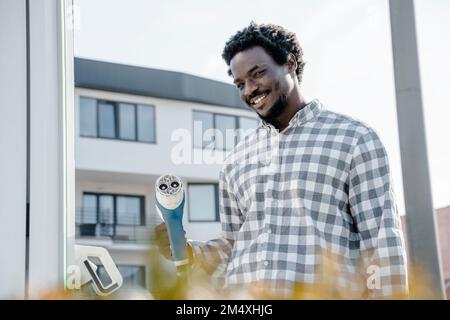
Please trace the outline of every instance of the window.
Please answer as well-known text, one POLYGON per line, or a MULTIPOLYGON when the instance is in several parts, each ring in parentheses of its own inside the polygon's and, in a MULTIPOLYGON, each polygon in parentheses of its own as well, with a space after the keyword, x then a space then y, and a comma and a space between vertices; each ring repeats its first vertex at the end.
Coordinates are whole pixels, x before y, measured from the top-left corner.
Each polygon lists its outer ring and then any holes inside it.
POLYGON ((110 195, 98 195, 99 208, 98 217, 98 222, 104 224, 114 224, 114 196, 110 195))
POLYGON ((194 147, 202 148, 206 148, 209 146, 213 146, 213 135, 210 134, 209 137, 207 130, 214 128, 214 121, 213 114, 211 113, 194 111, 193 115, 194 127, 194 147))
POLYGON ((97 137, 97 103, 95 99, 80 97, 80 134, 83 136, 88 136, 97 137))
POLYGON ((215 127, 221 134, 215 139, 216 144, 215 145, 216 149, 223 150, 230 150, 236 145, 236 140, 234 135, 236 132, 237 127, 236 122, 236 117, 232 116, 222 115, 215 115, 215 127))
POLYGON ((156 142, 155 131, 155 121, 154 108, 149 106, 142 105, 138 105, 138 140, 145 142, 156 142))
POLYGON ((93 195, 85 194, 83 197, 83 206, 81 214, 81 222, 84 224, 93 224, 97 223, 97 196, 93 195))
POLYGON ((102 102, 98 104, 99 130, 99 137, 106 138, 115 138, 116 134, 114 104, 102 102))
POLYGON ((109 194, 83 193, 83 206, 80 212, 81 217, 77 217, 77 221, 82 224, 99 224, 104 226, 121 225, 145 225, 145 210, 144 212, 145 202, 143 196, 119 195, 109 194))
POLYGON ((126 103, 120 103, 119 106, 120 113, 119 114, 119 125, 120 139, 129 140, 136 140, 136 120, 135 105, 126 103))
POLYGON ((240 134, 239 140, 240 140, 248 134, 251 130, 256 128, 258 126, 259 122, 259 120, 254 118, 240 117, 239 120, 239 128, 241 129, 240 134))
POLYGON ((231 115, 208 113, 210 112, 193 111, 193 144, 194 148, 214 148, 218 150, 223 150, 230 151, 236 144, 247 132, 248 135, 248 130, 257 127, 259 123, 258 119, 247 117, 239 117, 231 115), (238 129, 242 129, 239 136, 237 136, 236 131, 238 129), (214 131, 209 129, 215 129, 214 131))
POLYGON ((139 234, 141 234, 138 228, 145 225, 145 202, 143 196, 121 195, 110 194, 90 193, 83 193, 83 207, 77 213, 76 217, 77 231, 79 236, 96 237, 96 236, 105 237, 110 237, 118 241, 139 241, 139 234))
POLYGON ((124 285, 133 286, 139 286, 144 288, 146 287, 145 278, 145 267, 143 266, 118 265, 119 272, 120 272, 123 278, 124 284, 124 285))
POLYGON ((117 204, 117 224, 126 225, 137 225, 141 224, 141 201, 142 199, 138 197, 126 196, 117 196, 116 200, 117 204))
POLYGON ((114 236, 114 230, 113 226, 115 225, 114 218, 114 197, 111 195, 98 195, 99 210, 97 215, 98 219, 97 221, 99 224, 99 232, 101 236, 114 236))
POLYGON ((189 215, 189 222, 215 222, 219 221, 218 196, 218 184, 197 184, 192 183, 188 185, 188 193, 189 215))
POLYGON ((92 137, 133 141, 152 143, 156 143, 155 124, 155 115, 154 106, 146 105, 138 105, 129 103, 105 101, 99 100, 92 98, 80 97, 80 135, 84 137, 92 137))
MULTIPOLYGON (((145 266, 123 265, 116 265, 123 279, 123 287, 132 286, 134 287, 137 286, 145 288, 146 287, 145 274, 145 266)), ((106 272, 105 268, 102 265, 97 268, 97 273, 99 277, 105 285, 111 284, 111 280, 106 272)))

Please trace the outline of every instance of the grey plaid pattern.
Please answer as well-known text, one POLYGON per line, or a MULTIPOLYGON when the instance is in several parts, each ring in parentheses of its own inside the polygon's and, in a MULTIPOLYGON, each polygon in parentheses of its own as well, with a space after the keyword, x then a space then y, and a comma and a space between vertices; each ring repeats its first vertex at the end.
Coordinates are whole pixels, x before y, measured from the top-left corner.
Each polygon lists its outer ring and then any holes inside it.
POLYGON ((324 281, 323 266, 331 256, 336 268, 335 287, 356 292, 363 297, 385 297, 407 292, 407 276, 404 243, 392 188, 387 154, 377 134, 365 124, 345 116, 325 110, 319 100, 314 100, 297 113, 282 134, 269 124, 264 123, 236 146, 227 157, 220 174, 220 215, 223 234, 221 238, 205 242, 191 241, 195 257, 207 271, 223 276, 225 287, 230 288, 241 285, 260 282, 268 284, 270 290, 278 291, 287 297, 296 284, 315 284, 324 281), (379 272, 379 286, 368 286, 369 266, 375 266, 379 272))

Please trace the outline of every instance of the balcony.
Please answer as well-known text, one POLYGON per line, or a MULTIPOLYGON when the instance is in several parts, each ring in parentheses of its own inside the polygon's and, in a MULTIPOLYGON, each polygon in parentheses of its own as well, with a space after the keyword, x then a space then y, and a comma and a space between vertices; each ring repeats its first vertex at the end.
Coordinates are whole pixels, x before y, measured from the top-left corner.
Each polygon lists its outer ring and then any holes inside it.
POLYGON ((120 223, 113 222, 116 220, 109 210, 97 212, 87 208, 81 208, 76 211, 76 239, 91 240, 104 240, 115 243, 121 243, 148 244, 152 241, 152 237, 154 225, 148 224, 140 224, 132 219, 125 220, 122 218, 120 223))

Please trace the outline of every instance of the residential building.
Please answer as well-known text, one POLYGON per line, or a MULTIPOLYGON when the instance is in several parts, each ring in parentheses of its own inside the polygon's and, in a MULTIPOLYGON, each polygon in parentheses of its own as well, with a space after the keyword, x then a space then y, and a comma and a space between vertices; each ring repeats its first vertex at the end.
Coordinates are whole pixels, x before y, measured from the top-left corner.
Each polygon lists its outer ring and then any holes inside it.
MULTIPOLYGON (((447 299, 449 299, 450 295, 450 206, 436 209, 436 220, 438 236, 438 241, 440 250, 441 264, 442 271, 445 287, 447 299)), ((402 227, 406 241, 407 239, 406 216, 402 216, 402 227)), ((408 241, 405 242, 408 248, 408 241)))

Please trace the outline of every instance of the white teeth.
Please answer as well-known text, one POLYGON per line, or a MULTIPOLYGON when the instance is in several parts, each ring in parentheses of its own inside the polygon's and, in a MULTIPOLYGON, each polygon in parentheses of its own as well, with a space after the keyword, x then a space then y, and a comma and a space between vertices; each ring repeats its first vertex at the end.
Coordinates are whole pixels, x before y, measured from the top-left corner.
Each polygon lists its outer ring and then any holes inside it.
POLYGON ((266 96, 265 94, 259 97, 254 100, 253 99, 253 104, 257 104, 261 102, 266 96))

